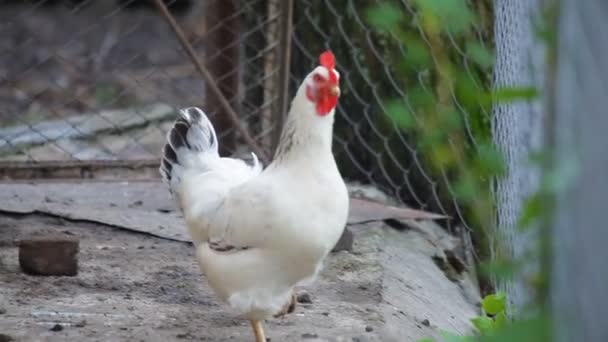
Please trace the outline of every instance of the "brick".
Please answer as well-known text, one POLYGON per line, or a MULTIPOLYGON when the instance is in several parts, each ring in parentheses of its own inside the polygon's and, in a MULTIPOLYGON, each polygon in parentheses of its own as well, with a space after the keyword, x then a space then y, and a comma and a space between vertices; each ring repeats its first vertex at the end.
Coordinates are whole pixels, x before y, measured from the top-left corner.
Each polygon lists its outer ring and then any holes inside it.
POLYGON ((77 256, 79 249, 79 240, 68 238, 38 238, 34 239, 22 240, 19 245, 19 262, 22 269, 25 273, 33 275, 54 276, 75 276, 78 272, 78 261, 77 256))

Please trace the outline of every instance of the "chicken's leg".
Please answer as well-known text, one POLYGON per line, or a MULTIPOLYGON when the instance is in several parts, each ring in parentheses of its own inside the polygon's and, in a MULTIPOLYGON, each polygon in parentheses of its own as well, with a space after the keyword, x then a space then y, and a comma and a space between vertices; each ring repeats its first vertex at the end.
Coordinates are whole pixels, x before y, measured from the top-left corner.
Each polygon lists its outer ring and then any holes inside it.
POLYGON ((256 337, 256 342, 266 342, 266 340, 263 329, 261 321, 251 320, 250 322, 254 331, 255 339, 256 337))

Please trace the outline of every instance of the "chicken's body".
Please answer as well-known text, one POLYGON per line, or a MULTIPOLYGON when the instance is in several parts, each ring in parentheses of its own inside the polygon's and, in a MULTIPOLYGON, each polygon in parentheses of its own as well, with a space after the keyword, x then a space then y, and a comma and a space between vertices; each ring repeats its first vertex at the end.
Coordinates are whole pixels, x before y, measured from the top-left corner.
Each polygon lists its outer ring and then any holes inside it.
POLYGON ((252 321, 260 321, 278 313, 290 301, 294 287, 316 277, 323 261, 338 240, 346 224, 349 203, 347 191, 334 159, 331 149, 334 109, 319 115, 319 104, 311 101, 310 90, 313 73, 336 72, 318 67, 304 82, 293 101, 274 160, 264 171, 255 158, 252 166, 241 160, 219 157, 216 135, 210 122, 200 109, 192 108, 184 110, 169 135, 169 141, 165 148, 161 172, 167 181, 183 212, 196 249, 197 260, 209 283, 219 296, 252 321))

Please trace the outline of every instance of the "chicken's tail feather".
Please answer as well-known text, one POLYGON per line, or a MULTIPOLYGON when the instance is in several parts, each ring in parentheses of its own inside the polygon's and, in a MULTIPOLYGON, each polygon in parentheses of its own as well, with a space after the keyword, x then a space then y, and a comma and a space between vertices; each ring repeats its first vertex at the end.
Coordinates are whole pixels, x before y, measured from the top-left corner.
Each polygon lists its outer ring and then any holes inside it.
POLYGON ((180 180, 175 178, 179 178, 181 169, 192 165, 196 159, 195 157, 203 153, 209 153, 214 156, 218 156, 218 140, 213 126, 205 114, 201 109, 194 107, 184 109, 180 110, 180 115, 167 135, 167 141, 162 151, 160 172, 164 180, 170 184, 180 180))

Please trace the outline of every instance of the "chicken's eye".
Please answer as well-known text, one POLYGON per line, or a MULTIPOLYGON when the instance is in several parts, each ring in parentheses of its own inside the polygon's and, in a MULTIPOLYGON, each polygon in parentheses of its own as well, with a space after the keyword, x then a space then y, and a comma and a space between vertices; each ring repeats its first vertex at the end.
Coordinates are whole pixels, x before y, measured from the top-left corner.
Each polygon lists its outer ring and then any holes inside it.
POLYGON ((320 82, 322 81, 322 77, 318 74, 316 74, 313 76, 313 80, 316 82, 320 82))

